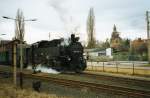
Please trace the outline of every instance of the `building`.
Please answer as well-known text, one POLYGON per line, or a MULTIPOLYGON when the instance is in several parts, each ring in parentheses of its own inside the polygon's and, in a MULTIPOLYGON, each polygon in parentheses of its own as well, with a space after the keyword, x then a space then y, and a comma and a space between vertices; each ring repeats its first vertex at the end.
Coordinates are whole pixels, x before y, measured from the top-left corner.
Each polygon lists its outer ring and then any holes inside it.
POLYGON ((9 42, 10 44, 11 40, 1 40, 0 43, 0 52, 6 51, 9 47, 9 42))
MULTIPOLYGON (((0 64, 12 64, 13 58, 13 48, 14 42, 16 44, 17 52, 15 53, 19 54, 19 49, 18 44, 19 46, 20 41, 16 39, 17 40, 1 40, 0 43, 0 64)), ((19 59, 19 57, 16 58, 19 59)))
POLYGON ((114 49, 119 50, 117 49, 121 46, 122 38, 120 36, 118 31, 117 30, 116 26, 114 24, 113 30, 110 41, 110 47, 114 49))
POLYGON ((96 49, 85 49, 84 51, 86 56, 107 56, 111 58, 112 58, 112 49, 110 48, 108 48, 104 50, 100 50, 95 48, 96 49))

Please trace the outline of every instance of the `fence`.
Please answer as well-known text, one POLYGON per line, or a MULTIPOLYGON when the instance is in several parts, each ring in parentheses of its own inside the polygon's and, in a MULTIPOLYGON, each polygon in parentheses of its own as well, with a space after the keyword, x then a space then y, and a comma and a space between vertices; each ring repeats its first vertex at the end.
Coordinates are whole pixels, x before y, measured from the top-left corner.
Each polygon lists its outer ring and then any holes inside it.
POLYGON ((119 61, 103 62, 96 62, 90 61, 88 62, 87 63, 87 70, 97 71, 106 72, 120 73, 129 74, 135 75, 135 74, 139 75, 143 75, 150 76, 150 66, 147 65, 148 62, 132 61, 119 61))

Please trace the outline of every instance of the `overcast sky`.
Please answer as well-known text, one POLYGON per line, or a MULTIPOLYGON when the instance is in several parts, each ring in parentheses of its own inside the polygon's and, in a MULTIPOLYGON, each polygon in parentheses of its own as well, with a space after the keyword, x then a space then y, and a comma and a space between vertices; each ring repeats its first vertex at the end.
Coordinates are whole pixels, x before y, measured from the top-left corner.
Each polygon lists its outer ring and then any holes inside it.
MULTIPOLYGON (((88 14, 90 7, 94 8, 95 19, 96 39, 102 41, 103 41, 107 38, 110 38, 111 36, 113 25, 116 24, 117 28, 117 30, 122 33, 120 33, 121 37, 134 39, 139 37, 146 38, 146 29, 145 12, 150 9, 150 1, 148 0, 0 0, 0 16, 7 16, 15 18, 18 7, 22 10, 26 19, 37 18, 37 21, 33 22, 26 22, 25 29, 25 40, 29 43, 35 42, 39 40, 48 40, 49 38, 49 31, 51 35, 51 39, 55 38, 66 37, 73 31, 77 32, 77 34, 81 37, 81 41, 86 40, 87 36, 86 31, 86 23, 88 14)), ((4 33, 8 35, 6 35, 0 36, 1 38, 6 39, 12 39, 15 33, 14 32, 14 21, 12 20, 2 19, 4 18, 0 17, 0 34, 4 33)))

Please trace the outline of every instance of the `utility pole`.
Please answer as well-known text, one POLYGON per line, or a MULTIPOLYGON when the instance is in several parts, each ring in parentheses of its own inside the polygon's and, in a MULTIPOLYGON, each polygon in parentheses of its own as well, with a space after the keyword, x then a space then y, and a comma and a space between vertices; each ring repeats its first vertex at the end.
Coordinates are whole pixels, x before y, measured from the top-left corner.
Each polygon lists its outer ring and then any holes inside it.
MULTIPOLYGON (((23 88, 23 47, 24 37, 24 33, 25 27, 24 29, 25 23, 23 22, 28 21, 36 21, 36 19, 29 19, 25 20, 23 14, 23 12, 19 9, 18 9, 16 18, 6 17, 8 16, 2 16, 3 18, 8 19, 14 20, 16 24, 15 33, 15 39, 19 40, 20 42, 20 87, 23 88)), ((15 61, 15 57, 14 55, 14 59, 15 61)), ((15 71, 15 66, 14 69, 15 71)))
POLYGON ((147 41, 148 53, 148 61, 150 64, 150 42, 149 29, 150 29, 149 26, 149 14, 150 12, 148 11, 146 11, 146 16, 147 28, 147 41))
POLYGON ((13 74, 13 80, 15 88, 17 87, 17 73, 16 60, 16 41, 14 40, 12 44, 13 46, 13 67, 14 65, 13 69, 14 67, 13 71, 14 69, 13 74))

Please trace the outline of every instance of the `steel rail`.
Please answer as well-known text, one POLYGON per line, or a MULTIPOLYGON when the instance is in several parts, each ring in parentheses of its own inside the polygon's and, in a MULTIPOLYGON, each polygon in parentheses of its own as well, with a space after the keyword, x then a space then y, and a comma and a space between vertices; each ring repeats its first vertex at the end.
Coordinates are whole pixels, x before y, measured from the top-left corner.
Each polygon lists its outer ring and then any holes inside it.
POLYGON ((85 76, 84 75, 88 77, 94 77, 99 80, 103 79, 107 80, 105 79, 110 80, 116 80, 120 82, 123 81, 121 82, 131 83, 135 83, 136 84, 141 83, 145 85, 148 84, 146 85, 150 85, 150 81, 149 80, 145 80, 133 78, 122 77, 118 76, 113 76, 109 75, 97 74, 85 72, 81 75, 85 76))

